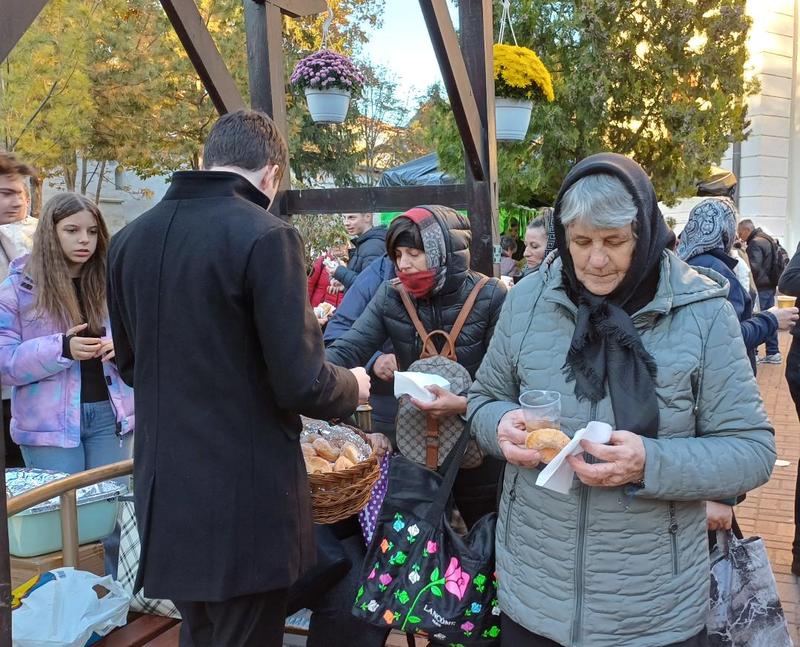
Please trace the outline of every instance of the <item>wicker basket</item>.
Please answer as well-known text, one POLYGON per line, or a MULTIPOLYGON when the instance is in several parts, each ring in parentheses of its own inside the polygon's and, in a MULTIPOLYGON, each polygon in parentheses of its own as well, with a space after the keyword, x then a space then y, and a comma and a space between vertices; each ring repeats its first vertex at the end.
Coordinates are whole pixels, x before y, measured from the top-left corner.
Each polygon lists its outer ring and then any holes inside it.
MULTIPOLYGON (((320 524, 331 524, 347 518, 361 511, 369 501, 372 489, 380 474, 379 464, 374 451, 369 458, 345 470, 337 472, 308 474, 310 488, 314 522, 320 524)), ((349 427, 367 441, 366 436, 357 429, 349 427)))

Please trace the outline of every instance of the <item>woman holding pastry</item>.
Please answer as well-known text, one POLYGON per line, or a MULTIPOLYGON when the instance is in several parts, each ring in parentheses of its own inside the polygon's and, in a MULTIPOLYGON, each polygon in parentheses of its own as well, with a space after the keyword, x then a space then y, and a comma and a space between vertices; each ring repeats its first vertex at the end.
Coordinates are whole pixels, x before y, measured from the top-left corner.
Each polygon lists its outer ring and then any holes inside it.
POLYGON ((775 458, 774 438, 748 360, 736 315, 726 299, 728 284, 715 275, 700 274, 665 249, 670 237, 649 178, 634 161, 618 154, 600 154, 584 159, 569 172, 561 188, 554 213, 558 255, 511 292, 470 394, 469 413, 475 412, 472 430, 484 450, 507 461, 497 529, 496 544, 503 645, 527 646, 656 647, 692 647, 704 645, 709 591, 709 561, 704 501, 733 497, 768 481, 775 458), (607 446, 581 441, 584 453, 567 459, 576 476, 566 496, 535 485, 544 454, 525 445, 529 439, 518 398, 529 390, 547 390, 560 394, 560 430, 570 437, 591 421, 606 422, 615 429, 607 446))

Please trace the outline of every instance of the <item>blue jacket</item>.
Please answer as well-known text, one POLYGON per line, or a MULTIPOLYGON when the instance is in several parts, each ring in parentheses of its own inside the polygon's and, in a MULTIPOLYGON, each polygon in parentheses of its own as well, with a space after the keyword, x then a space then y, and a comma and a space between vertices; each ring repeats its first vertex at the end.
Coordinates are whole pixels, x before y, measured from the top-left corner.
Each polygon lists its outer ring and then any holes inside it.
MULTIPOLYGON (((749 295, 743 288, 727 262, 716 255, 709 253, 704 253, 692 258, 689 262, 693 266, 697 266, 711 269, 722 275, 729 282, 728 300, 733 306, 741 326, 741 330, 748 356, 755 372, 755 360, 756 348, 777 331, 778 325, 777 318, 769 313, 758 313, 753 316, 752 307, 752 301, 749 295)), ((735 265, 736 259, 730 259, 735 265)))
MULTIPOLYGON (((353 324, 365 310, 382 283, 395 277, 395 265, 385 253, 361 271, 347 290, 341 303, 326 326, 323 337, 326 348, 349 330, 353 324)), ((394 441, 394 422, 398 405, 393 394, 393 382, 386 382, 373 376, 370 403, 373 408, 373 415, 374 430, 386 434, 394 441)), ((378 352, 370 359, 365 368, 369 371, 380 354, 394 352, 390 341, 387 341, 382 352, 378 352)))

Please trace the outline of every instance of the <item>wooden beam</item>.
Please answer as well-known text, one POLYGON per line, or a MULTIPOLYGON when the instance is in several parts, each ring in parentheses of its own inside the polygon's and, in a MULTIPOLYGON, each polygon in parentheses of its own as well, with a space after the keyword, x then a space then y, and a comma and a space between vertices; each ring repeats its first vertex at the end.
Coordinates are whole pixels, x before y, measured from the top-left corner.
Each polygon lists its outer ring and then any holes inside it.
MULTIPOLYGON (((244 8, 251 108, 266 112, 275 122, 288 144, 288 127, 287 122, 282 31, 282 17, 280 8, 273 3, 260 4, 254 0, 243 0, 244 8)), ((283 176, 279 190, 286 190, 290 189, 290 175, 287 171, 283 176)), ((279 203, 276 203, 273 212, 277 215, 283 215, 278 212, 279 203)))
POLYGON ((15 46, 48 2, 48 0, 3 0, 0 10, 0 62, 4 61, 15 46))
POLYGON ((281 203, 281 213, 293 215, 300 214, 314 214, 358 212, 404 211, 415 206, 427 204, 440 204, 463 210, 467 207, 465 185, 461 184, 446 185, 347 188, 331 189, 293 190, 280 194, 275 203, 281 203))
MULTIPOLYGON (((479 116, 478 108, 454 27, 445 0, 419 0, 422 11, 450 101, 452 111, 461 136, 465 151, 465 156, 475 178, 480 181, 485 178, 487 165, 480 143, 482 135, 482 126, 479 116)), ((472 44, 464 38, 462 27, 462 38, 469 47, 480 47, 481 41, 472 44)))
POLYGON ((291 17, 296 18, 321 13, 327 10, 327 5, 326 0, 254 0, 260 4, 271 4, 277 7, 285 14, 291 17))
POLYGON ((459 5, 459 19, 462 48, 466 67, 474 94, 482 126, 479 150, 486 163, 486 173, 482 179, 474 175, 470 163, 466 164, 466 191, 472 236, 471 251, 471 262, 473 269, 489 275, 499 276, 498 186, 494 103, 493 41, 492 0, 460 0, 459 5))
POLYGON ((235 81, 228 70, 207 28, 194 0, 160 0, 165 11, 200 78, 208 92, 217 111, 221 114, 238 110, 246 107, 235 81))

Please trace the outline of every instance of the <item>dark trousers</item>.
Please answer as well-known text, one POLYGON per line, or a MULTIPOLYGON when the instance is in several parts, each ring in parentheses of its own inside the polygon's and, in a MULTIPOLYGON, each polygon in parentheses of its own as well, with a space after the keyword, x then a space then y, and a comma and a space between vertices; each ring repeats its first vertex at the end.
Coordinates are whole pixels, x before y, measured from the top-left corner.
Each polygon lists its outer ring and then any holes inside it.
MULTIPOLYGON (((762 312, 767 310, 775 305, 775 289, 758 290, 759 305, 762 312)), ((779 351, 778 338, 777 331, 767 338, 765 342, 767 355, 777 354, 779 351)))
POLYGON ((497 459, 486 456, 480 466, 472 469, 459 469, 453 488, 453 496, 456 505, 468 529, 469 529, 482 517, 497 510, 497 495, 499 483, 502 476, 504 463, 497 459))
POLYGON ((389 634, 390 628, 373 626, 352 615, 351 610, 355 598, 366 550, 360 532, 340 540, 341 547, 353 565, 349 573, 332 588, 318 599, 309 605, 313 612, 310 623, 307 647, 383 647, 389 634))
MULTIPOLYGON (((562 647, 559 643, 533 633, 516 623, 503 613, 501 617, 501 647, 562 647)), ((708 643, 707 634, 705 628, 700 633, 693 637, 681 642, 669 644, 663 647, 707 647, 708 643)))
MULTIPOLYGON (((787 356, 785 375, 789 389, 797 411, 798 418, 800 418, 800 337, 793 335, 789 352, 787 356)), ((798 470, 798 475, 796 481, 796 486, 794 508, 794 516, 795 528, 794 539, 792 547, 793 554, 796 559, 800 558, 800 470, 798 470)))
POLYGON ((180 647, 281 647, 283 642, 287 597, 287 590, 283 589, 264 593, 247 595, 218 602, 173 601, 182 617, 180 640, 180 647))

